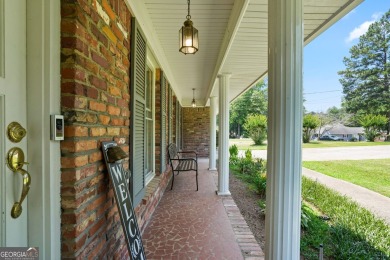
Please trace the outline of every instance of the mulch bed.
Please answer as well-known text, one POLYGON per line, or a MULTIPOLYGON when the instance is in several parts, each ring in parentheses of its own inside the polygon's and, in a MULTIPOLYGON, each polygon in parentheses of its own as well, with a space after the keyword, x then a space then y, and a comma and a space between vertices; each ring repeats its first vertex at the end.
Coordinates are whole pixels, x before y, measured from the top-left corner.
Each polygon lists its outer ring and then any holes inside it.
POLYGON ((259 207, 257 201, 262 197, 254 192, 250 191, 245 183, 235 177, 234 174, 230 174, 229 183, 229 188, 232 196, 242 215, 246 221, 257 241, 263 250, 264 252, 265 246, 265 215, 261 211, 259 207))

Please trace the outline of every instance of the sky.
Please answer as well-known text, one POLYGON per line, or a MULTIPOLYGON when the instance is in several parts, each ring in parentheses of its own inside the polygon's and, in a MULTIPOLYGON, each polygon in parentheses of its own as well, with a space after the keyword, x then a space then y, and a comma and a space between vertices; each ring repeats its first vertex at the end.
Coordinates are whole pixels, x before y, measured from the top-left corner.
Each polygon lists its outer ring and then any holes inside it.
POLYGON ((305 100, 304 105, 307 112, 325 112, 329 108, 335 106, 341 108, 342 92, 342 86, 339 81, 338 71, 345 69, 343 62, 343 57, 349 57, 349 50, 352 46, 357 44, 359 36, 365 33, 371 23, 377 20, 390 9, 390 0, 365 0, 358 6, 310 43, 304 47, 304 64, 303 68, 304 72, 303 86, 304 98, 305 100))

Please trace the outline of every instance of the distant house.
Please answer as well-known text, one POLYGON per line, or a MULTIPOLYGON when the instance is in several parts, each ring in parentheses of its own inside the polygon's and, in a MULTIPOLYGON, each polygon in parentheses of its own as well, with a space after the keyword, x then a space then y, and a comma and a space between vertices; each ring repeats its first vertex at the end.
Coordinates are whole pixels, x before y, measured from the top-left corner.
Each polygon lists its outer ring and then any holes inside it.
POLYGON ((336 124, 334 125, 325 125, 325 126, 321 128, 320 133, 317 129, 316 133, 316 137, 326 135, 332 135, 340 137, 344 139, 344 141, 358 140, 361 141, 365 140, 364 133, 364 128, 362 127, 349 127, 342 124, 336 124))

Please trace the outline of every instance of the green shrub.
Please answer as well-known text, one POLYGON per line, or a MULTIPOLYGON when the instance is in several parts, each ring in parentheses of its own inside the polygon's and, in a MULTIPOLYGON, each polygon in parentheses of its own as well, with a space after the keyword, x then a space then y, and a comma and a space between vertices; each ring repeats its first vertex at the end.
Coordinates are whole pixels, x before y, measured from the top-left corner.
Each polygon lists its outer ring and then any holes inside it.
POLYGON ((261 199, 257 201, 257 203, 260 209, 260 213, 264 214, 265 216, 266 212, 266 202, 265 200, 261 200, 261 199))
POLYGON ((245 156, 246 160, 247 160, 250 161, 248 160, 252 161, 252 151, 249 149, 248 148, 245 152, 245 156))
POLYGON ((308 214, 309 210, 309 207, 302 202, 301 207, 301 227, 305 229, 307 229, 309 227, 309 223, 311 220, 311 216, 312 215, 308 214))
POLYGON ((365 115, 358 117, 358 121, 364 129, 366 137, 368 141, 374 141, 376 137, 380 135, 380 131, 385 128, 388 122, 388 120, 386 116, 380 115, 367 114, 365 115))
POLYGON ((229 159, 229 163, 232 165, 237 165, 239 159, 238 156, 238 149, 237 145, 233 144, 235 145, 230 146, 229 148, 229 152, 230 156, 229 159))
POLYGON ((247 117, 245 122, 244 127, 248 133, 250 138, 255 142, 255 145, 260 145, 266 140, 267 136, 267 116, 258 114, 254 115, 252 114, 247 117))
POLYGON ((265 197, 266 189, 266 175, 265 173, 255 172, 250 175, 250 188, 263 197, 265 197))
POLYGON ((266 184, 266 161, 260 158, 252 158, 252 153, 249 149, 245 153, 245 157, 238 158, 234 164, 230 159, 230 165, 238 177, 243 180, 248 184, 249 188, 262 196, 265 196, 266 184))
POLYGON ((301 254, 305 259, 309 259, 318 260, 319 246, 323 244, 324 256, 331 256, 331 242, 329 234, 329 225, 322 219, 318 215, 318 213, 314 212, 310 207, 305 204, 303 204, 302 208, 301 219, 307 219, 307 221, 301 221, 302 232, 301 239, 301 254))
POLYGON ((354 137, 352 137, 352 139, 351 137, 349 141, 353 142, 357 142, 358 140, 358 138, 354 137))
POLYGON ((303 117, 303 143, 309 143, 312 132, 320 125, 320 120, 318 116, 310 114, 308 114, 303 117))
POLYGON ((230 146, 229 149, 230 158, 237 158, 238 156, 238 149, 237 145, 233 144, 235 145, 230 146))
POLYGON ((252 161, 247 159, 244 156, 243 158, 239 158, 238 161, 237 165, 238 165, 240 173, 243 174, 250 174, 250 173, 252 169, 252 161))

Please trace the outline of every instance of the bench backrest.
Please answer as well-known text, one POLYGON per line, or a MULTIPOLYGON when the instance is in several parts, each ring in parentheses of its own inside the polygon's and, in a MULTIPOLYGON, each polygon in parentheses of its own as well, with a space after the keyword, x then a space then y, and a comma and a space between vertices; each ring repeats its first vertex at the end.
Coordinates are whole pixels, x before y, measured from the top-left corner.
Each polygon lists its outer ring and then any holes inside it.
POLYGON ((178 150, 176 144, 172 143, 168 146, 168 155, 170 160, 172 159, 176 159, 178 155, 178 150))

